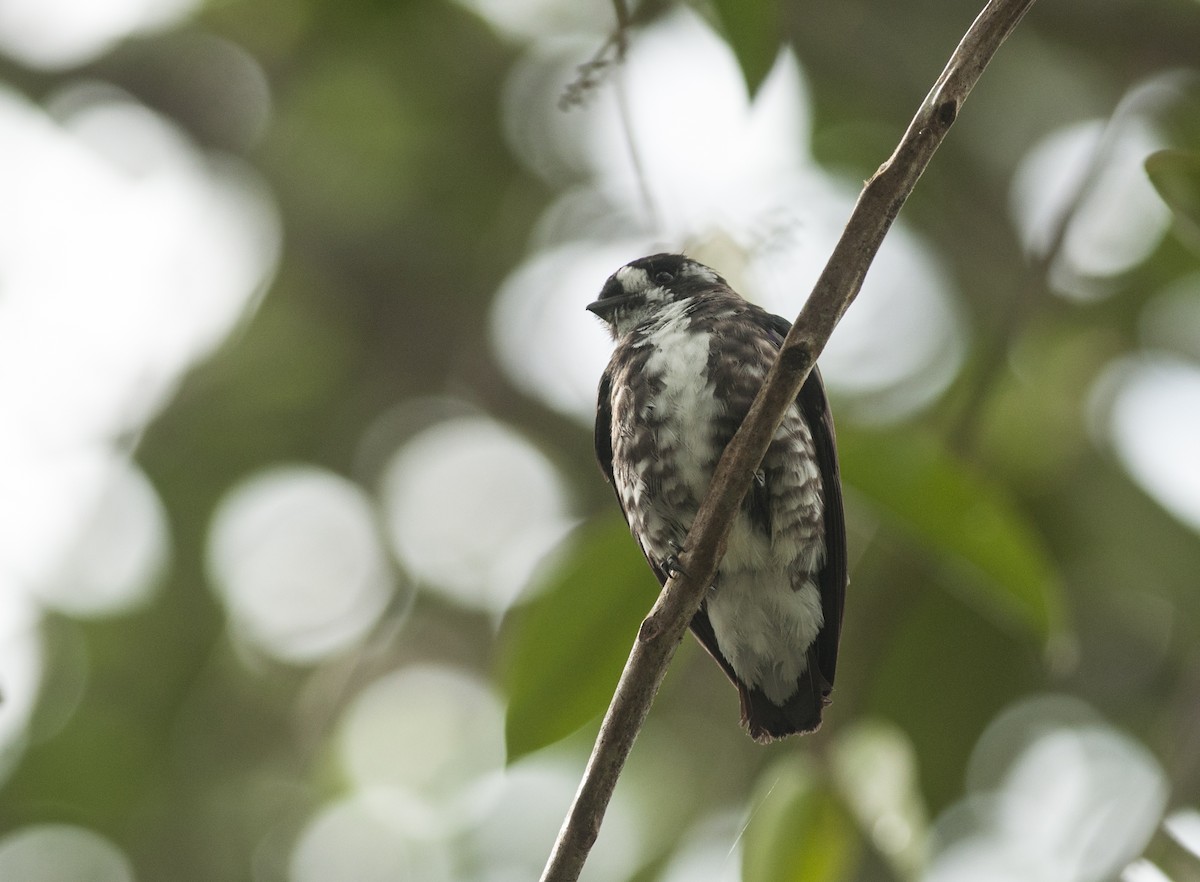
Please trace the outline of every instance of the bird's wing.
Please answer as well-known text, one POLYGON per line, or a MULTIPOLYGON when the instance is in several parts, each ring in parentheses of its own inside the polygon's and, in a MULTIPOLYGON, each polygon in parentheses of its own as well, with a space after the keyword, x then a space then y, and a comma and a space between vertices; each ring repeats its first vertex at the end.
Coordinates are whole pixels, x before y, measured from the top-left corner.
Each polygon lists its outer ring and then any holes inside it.
MULTIPOLYGON (((613 461, 612 436, 612 373, 610 365, 602 374, 599 385, 594 435, 594 443, 597 461, 603 474, 612 488, 625 520, 629 524, 629 514, 625 509, 621 493, 615 484, 613 461)), ((661 585, 667 581, 668 575, 656 561, 648 554, 639 537, 634 533, 634 538, 661 585)))
POLYGON ((824 494, 825 561, 819 576, 824 624, 816 639, 818 667, 828 684, 832 686, 835 674, 848 573, 844 509, 834 426, 820 373, 815 364, 798 397, 798 402, 812 433, 824 494))
MULTIPOLYGON (((819 369, 814 365, 797 398, 797 403, 812 434, 823 491, 825 539, 825 559, 819 578, 824 624, 815 641, 818 668, 830 687, 834 682, 846 588, 848 583, 844 509, 833 419, 819 369)), ((780 347, 792 324, 782 317, 769 315, 772 343, 780 347)))
POLYGON ((613 464, 613 454, 611 434, 612 413, 611 400, 612 375, 610 366, 602 373, 599 385, 594 434, 594 445, 598 463, 605 477, 616 493, 618 503, 624 511, 620 495, 615 486, 613 464))

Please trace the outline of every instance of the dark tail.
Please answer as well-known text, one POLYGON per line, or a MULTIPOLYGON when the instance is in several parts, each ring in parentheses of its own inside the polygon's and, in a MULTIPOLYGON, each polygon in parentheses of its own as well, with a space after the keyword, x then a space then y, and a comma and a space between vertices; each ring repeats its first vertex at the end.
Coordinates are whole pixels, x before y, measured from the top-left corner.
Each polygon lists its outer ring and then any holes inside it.
POLYGON ((742 724, 756 741, 765 743, 794 734, 814 732, 821 726, 823 707, 829 703, 828 697, 830 690, 818 672, 815 677, 820 683, 814 682, 812 665, 798 680, 798 690, 781 705, 774 704, 761 690, 739 684, 742 724))

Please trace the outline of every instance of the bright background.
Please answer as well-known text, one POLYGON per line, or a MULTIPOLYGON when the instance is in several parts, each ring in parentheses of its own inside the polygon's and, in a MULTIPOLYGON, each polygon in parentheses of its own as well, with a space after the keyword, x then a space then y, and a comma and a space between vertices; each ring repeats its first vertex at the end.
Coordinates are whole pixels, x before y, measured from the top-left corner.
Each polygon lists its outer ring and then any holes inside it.
MULTIPOLYGON (((593 391, 611 344, 584 306, 621 263, 662 248, 686 248, 773 311, 795 315, 865 179, 887 155, 977 9, 951 0, 643 2, 622 65, 613 65, 613 7, 600 0, 0 0, 0 879, 24 882, 516 882, 536 878, 576 784, 601 711, 654 588, 591 458, 593 391), (587 60, 596 83, 565 94, 587 60)), ((763 749, 738 731, 736 694, 689 638, 640 737, 584 877, 591 882, 916 880, 1193 882, 1200 878, 1200 267, 1200 4, 1192 0, 1042 1, 989 69, 905 211, 821 362, 836 406, 853 570, 835 700, 821 734, 763 749)))

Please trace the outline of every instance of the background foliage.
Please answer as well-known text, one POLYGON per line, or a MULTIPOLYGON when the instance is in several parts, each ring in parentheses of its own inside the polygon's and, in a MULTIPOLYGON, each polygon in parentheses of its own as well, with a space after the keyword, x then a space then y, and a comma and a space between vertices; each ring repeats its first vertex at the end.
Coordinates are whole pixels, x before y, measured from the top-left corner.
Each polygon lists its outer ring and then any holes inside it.
MULTIPOLYGON (((71 56, 39 56, 11 35, 0 72, 6 102, 148 180, 140 136, 121 121, 101 147, 77 108, 122 106, 150 114, 213 188, 229 168, 257 226, 193 255, 170 288, 180 311, 211 296, 193 282, 241 243, 259 260, 221 331, 159 377, 160 394, 95 438, 138 479, 153 525, 145 570, 117 570, 113 603, 79 601, 103 562, 134 544, 109 496, 77 498, 59 508, 73 525, 40 571, 16 566, 61 463, 24 410, 11 423, 2 590, 0 877, 205 880, 516 880, 537 876, 652 587, 593 463, 587 415, 542 355, 551 336, 594 356, 584 305, 607 273, 655 243, 686 247, 735 278, 763 246, 731 208, 728 223, 676 224, 654 168, 605 185, 606 167, 629 165, 624 133, 594 109, 624 93, 635 142, 642 98, 673 120, 663 149, 681 158, 730 122, 715 116, 670 117, 672 98, 617 68, 608 4, 216 0, 71 56), (555 109, 579 63, 595 58, 582 109, 555 109), (536 283, 554 293, 538 307, 512 294, 536 283), (583 283, 555 275, 588 256, 583 283), (645 202, 667 219, 636 219, 645 202)), ((943 292, 938 377, 896 371, 873 385, 839 380, 837 364, 871 363, 880 333, 898 353, 915 351, 927 329, 877 317, 859 352, 828 366, 842 452, 853 566, 837 692, 821 734, 763 749, 737 731, 735 693, 689 640, 676 660, 623 780, 588 872, 590 879, 1001 879, 1200 879, 1200 264, 1199 6, 1192 0, 1121 0, 1081 5, 1042 0, 990 69, 901 217, 943 292), (1130 189, 1153 179, 1164 199, 1147 215, 1130 189)), ((766 102, 785 46, 802 69, 813 174, 850 193, 886 156, 976 9, 950 1, 650 3, 637 5, 625 40, 653 61, 673 26, 727 36, 747 88, 766 102)), ((88 373, 105 367, 83 340, 111 332, 79 317, 118 302, 129 280, 85 255, 104 223, 72 233, 81 195, 69 189, 45 230, 17 214, 0 233, 0 307, 57 275, 59 263, 87 268, 32 348, 88 373), (57 253, 27 282, 16 272, 24 225, 57 253)), ((85 407, 51 397, 53 368, 12 359, 0 371, 50 412, 85 407)), ((6 192, 27 214, 50 198, 17 186, 54 158, 17 152, 9 138, 6 192)), ((166 212, 106 249, 152 253, 166 212)), ((776 310, 794 316, 808 287, 785 274, 776 310)), ((148 339, 173 352, 166 319, 144 306, 148 339)), ((800 227, 799 238, 823 243, 838 227, 800 227)), ((900 285, 904 275, 880 266, 872 282, 900 285)), ((699 181, 682 182, 675 199, 688 206, 699 181)))

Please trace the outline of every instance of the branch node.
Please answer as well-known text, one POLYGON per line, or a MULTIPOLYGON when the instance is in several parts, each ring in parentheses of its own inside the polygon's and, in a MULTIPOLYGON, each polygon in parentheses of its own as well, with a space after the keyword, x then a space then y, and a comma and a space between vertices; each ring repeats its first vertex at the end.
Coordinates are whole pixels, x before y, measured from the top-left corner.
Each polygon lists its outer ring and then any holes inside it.
POLYGON ((793 345, 787 346, 779 352, 780 370, 790 375, 807 369, 812 366, 813 360, 812 346, 806 341, 802 341, 793 345))
POLYGON ((661 634, 663 629, 656 616, 653 613, 645 619, 644 619, 639 629, 638 636, 638 641, 644 643, 649 642, 655 639, 661 634))
POLYGON ((938 107, 936 111, 936 118, 943 129, 948 129, 956 119, 958 111, 958 100, 951 98, 942 102, 938 107))

